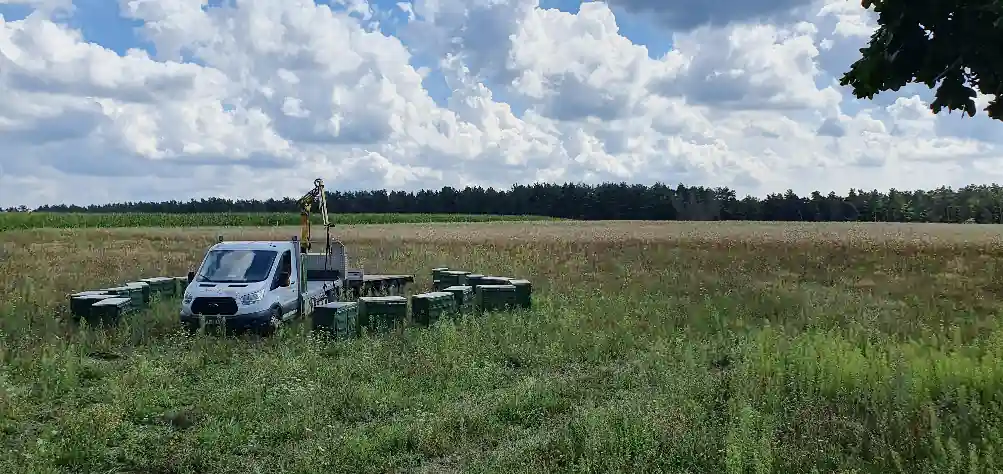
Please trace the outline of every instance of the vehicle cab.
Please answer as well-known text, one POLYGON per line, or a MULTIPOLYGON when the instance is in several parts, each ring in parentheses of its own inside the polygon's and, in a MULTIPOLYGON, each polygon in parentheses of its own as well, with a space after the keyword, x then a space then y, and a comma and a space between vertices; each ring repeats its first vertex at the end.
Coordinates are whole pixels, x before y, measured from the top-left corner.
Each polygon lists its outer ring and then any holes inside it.
POLYGON ((236 329, 271 329, 297 314, 299 302, 297 279, 301 276, 298 244, 294 242, 270 241, 240 241, 236 242, 220 242, 212 246, 207 252, 184 292, 180 314, 181 322, 190 328, 205 324, 217 324, 236 329))

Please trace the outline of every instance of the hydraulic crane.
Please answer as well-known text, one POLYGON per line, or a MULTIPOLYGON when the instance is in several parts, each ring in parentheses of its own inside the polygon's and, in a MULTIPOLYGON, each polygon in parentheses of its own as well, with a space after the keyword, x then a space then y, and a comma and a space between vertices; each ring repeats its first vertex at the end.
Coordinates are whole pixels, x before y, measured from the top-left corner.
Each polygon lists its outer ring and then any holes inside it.
POLYGON ((328 214, 325 189, 323 179, 319 178, 314 180, 314 188, 301 197, 297 202, 300 208, 301 220, 301 253, 308 253, 311 248, 312 227, 310 221, 310 216, 314 203, 319 201, 319 209, 326 235, 326 243, 325 254, 329 254, 331 249, 331 244, 330 229, 331 225, 328 214))

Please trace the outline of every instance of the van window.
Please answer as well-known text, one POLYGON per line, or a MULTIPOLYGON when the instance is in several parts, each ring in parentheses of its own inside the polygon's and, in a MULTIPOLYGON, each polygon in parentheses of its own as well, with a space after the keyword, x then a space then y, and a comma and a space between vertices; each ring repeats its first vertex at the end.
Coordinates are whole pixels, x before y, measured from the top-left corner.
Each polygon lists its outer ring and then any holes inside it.
POLYGON ((291 259, 291 255, 290 251, 285 251, 282 255, 276 275, 276 277, 283 272, 288 273, 292 277, 291 259))
POLYGON ((197 273, 196 281, 220 283, 248 283, 262 281, 266 279, 276 257, 276 251, 258 250, 212 250, 197 273))

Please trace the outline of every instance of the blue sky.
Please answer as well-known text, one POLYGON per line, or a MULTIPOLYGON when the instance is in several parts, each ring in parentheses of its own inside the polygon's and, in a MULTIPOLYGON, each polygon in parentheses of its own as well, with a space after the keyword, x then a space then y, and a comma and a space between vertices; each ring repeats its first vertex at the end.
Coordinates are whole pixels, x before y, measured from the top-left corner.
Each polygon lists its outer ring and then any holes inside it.
MULTIPOLYGON (((143 24, 139 21, 125 18, 119 14, 118 2, 111 0, 73 0, 75 10, 71 16, 59 21, 80 31, 86 41, 93 42, 122 55, 130 48, 143 49, 152 56, 156 47, 144 38, 136 29, 143 24)), ((671 34, 661 26, 616 6, 611 9, 616 12, 620 33, 636 44, 647 46, 649 56, 656 58, 670 50, 672 45, 671 34)), ((410 63, 415 67, 427 67, 431 70, 423 83, 433 99, 441 106, 450 92, 441 73, 435 66, 434 59, 415 56, 410 63)), ((381 33, 392 36, 396 35, 398 26, 407 21, 407 14, 397 7, 398 0, 374 0, 370 2, 384 16, 379 25, 381 33)), ((569 0, 541 0, 541 8, 553 8, 576 14, 581 6, 581 1, 569 0)), ((24 19, 32 9, 24 5, 0 5, 0 12, 8 21, 24 19)), ((509 101, 516 113, 522 115, 528 106, 511 97, 503 90, 496 90, 495 94, 499 99, 509 101)), ((343 4, 326 0, 316 0, 318 4, 326 5, 336 12, 346 10, 343 4)), ((221 0, 210 0, 209 6, 213 7, 225 2, 221 0)), ((186 56, 186 60, 201 63, 198 59, 186 56)))
MULTIPOLYGON (((119 14, 119 6, 117 0, 72 0, 76 11, 69 17, 61 22, 81 31, 87 41, 99 44, 120 54, 124 54, 130 47, 144 49, 152 54, 155 50, 154 46, 145 40, 135 31, 143 22, 127 19, 119 14)), ((648 48, 650 57, 658 57, 671 49, 671 33, 664 28, 638 15, 632 14, 619 6, 610 7, 617 15, 617 21, 622 35, 632 40, 636 44, 643 44, 648 48)), ((398 0, 374 0, 369 3, 383 11, 392 13, 392 20, 382 22, 380 30, 385 34, 392 35, 396 34, 398 22, 406 21, 406 15, 396 7, 398 0)), ((0 13, 9 21, 24 19, 32 10, 31 6, 19 4, 0 4, 0 13)), ((582 2, 573 0, 541 0, 540 8, 552 8, 576 14, 582 2)), ((318 4, 328 5, 333 11, 344 11, 345 7, 337 2, 326 0, 316 0, 318 4)), ((225 3, 221 0, 210 0, 209 7, 225 3)))
POLYGON ((546 15, 529 0, 434 0, 453 15, 410 24, 395 0, 373 0, 381 32, 405 44, 355 33, 370 26, 359 17, 347 21, 318 16, 314 22, 290 21, 314 6, 290 0, 256 0, 220 13, 226 21, 208 22, 182 0, 163 0, 138 14, 166 26, 159 44, 183 48, 202 38, 222 38, 205 45, 206 57, 181 65, 157 62, 153 44, 136 31, 144 23, 120 17, 116 0, 76 0, 72 16, 47 16, 39 11, 37 22, 18 22, 32 11, 27 5, 0 5, 5 21, 0 40, 0 156, 0 206, 62 202, 81 203, 219 196, 264 198, 282 195, 321 174, 338 189, 413 189, 474 185, 503 187, 536 181, 671 183, 731 187, 741 194, 763 195, 784 190, 845 192, 849 188, 910 189, 1003 180, 999 125, 987 119, 929 114, 930 90, 918 85, 859 101, 834 84, 870 36, 869 15, 855 0, 677 0, 617 0, 614 5, 566 0, 543 0, 539 7, 563 12, 546 15), (459 62, 476 74, 470 79, 437 67, 448 51, 459 53, 459 62), (130 48, 146 49, 151 59, 120 57, 130 48), (267 39, 270 50, 249 40, 258 34, 267 39), (351 44, 337 45, 330 38, 351 38, 351 44), (420 82, 416 71, 427 68, 431 72, 420 82), (66 28, 81 31, 80 43, 66 28), (311 41, 309 49, 291 41, 311 41))
MULTIPOLYGON (((126 18, 119 14, 119 6, 117 0, 73 0, 75 10, 73 14, 59 22, 80 30, 85 40, 101 45, 123 56, 128 49, 135 48, 142 49, 153 55, 156 47, 144 39, 137 29, 143 22, 126 18)), ((662 27, 641 17, 614 6, 612 10, 616 13, 620 32, 634 43, 647 46, 650 57, 657 58, 671 49, 671 34, 662 27)), ((372 0, 370 4, 391 17, 380 22, 380 31, 387 35, 396 35, 398 26, 407 21, 407 14, 397 8, 398 0, 372 0)), ((442 103, 449 92, 441 76, 435 69, 435 65, 417 56, 411 63, 416 67, 430 67, 433 71, 425 83, 436 102, 442 103)), ((24 19, 32 10, 30 6, 15 4, 0 4, 0 13, 9 21, 24 19)), ((541 8, 553 8, 572 13, 578 13, 581 2, 573 0, 541 0, 541 8)), ((345 11, 344 5, 326 0, 317 0, 316 3, 326 5, 335 11, 345 11)), ((222 0, 210 0, 210 8, 226 2, 222 0)), ((198 63, 196 59, 186 58, 198 63)))

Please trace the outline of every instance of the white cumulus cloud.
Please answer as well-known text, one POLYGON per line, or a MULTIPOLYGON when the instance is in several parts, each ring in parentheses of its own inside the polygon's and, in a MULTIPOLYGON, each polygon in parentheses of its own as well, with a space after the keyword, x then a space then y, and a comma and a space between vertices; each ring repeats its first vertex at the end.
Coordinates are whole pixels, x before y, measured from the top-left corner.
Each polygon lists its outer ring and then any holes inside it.
POLYGON ((700 7, 641 1, 585 2, 573 12, 543 7, 537 0, 416 0, 409 2, 254 0, 210 3, 206 0, 118 0, 118 29, 138 35, 123 47, 91 38, 94 28, 112 28, 72 21, 86 7, 66 0, 0 0, 0 202, 0 206, 175 199, 217 196, 264 198, 300 194, 320 175, 335 189, 400 189, 476 185, 507 188, 514 183, 584 181, 664 182, 734 187, 740 194, 794 191, 932 187, 998 180, 999 136, 983 116, 959 124, 957 116, 934 116, 928 109, 929 94, 912 89, 871 101, 856 100, 837 82, 875 26, 873 17, 852 0, 788 1, 768 5, 745 2, 700 7), (636 26, 647 19, 656 34, 638 40, 636 26))

